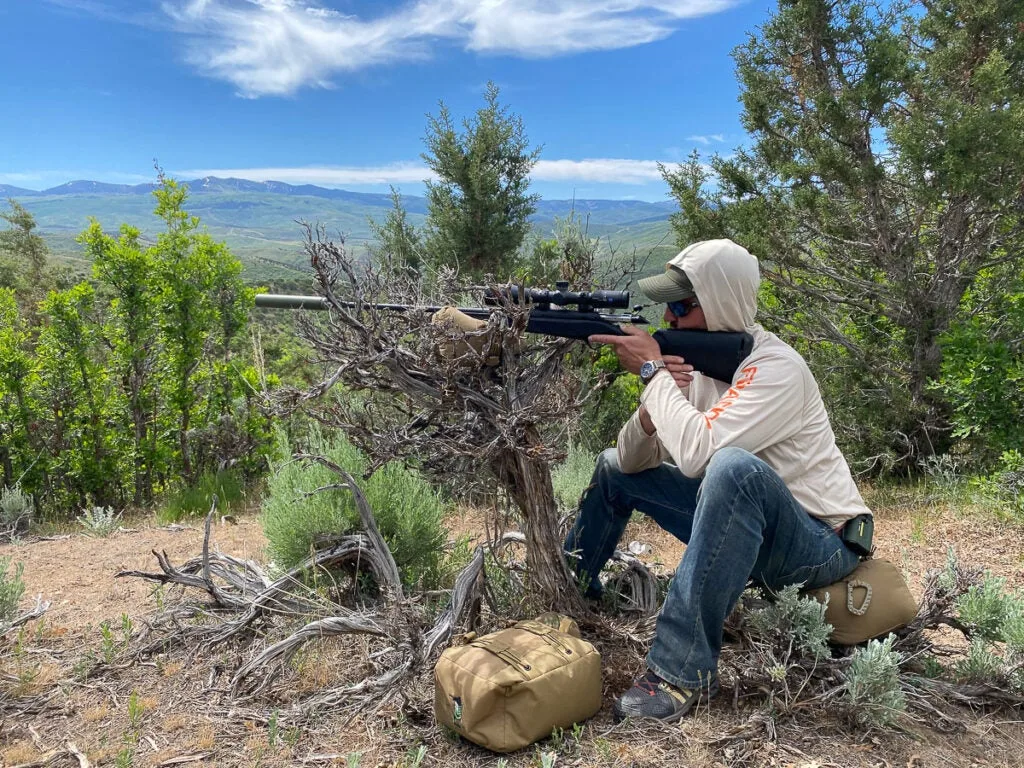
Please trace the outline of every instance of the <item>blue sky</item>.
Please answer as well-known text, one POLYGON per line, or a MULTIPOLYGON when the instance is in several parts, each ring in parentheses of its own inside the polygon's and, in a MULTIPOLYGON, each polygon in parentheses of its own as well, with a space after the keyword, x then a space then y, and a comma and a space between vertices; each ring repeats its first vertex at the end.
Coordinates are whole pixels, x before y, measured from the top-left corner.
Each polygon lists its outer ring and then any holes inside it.
POLYGON ((655 164, 679 162, 692 151, 728 153, 745 142, 730 51, 768 17, 772 0, 411 0, 407 2, 369 2, 365 0, 0 0, 0 182, 38 190, 80 178, 119 183, 154 181, 153 159, 176 178, 216 175, 377 191, 393 184, 406 194, 420 194, 426 172, 421 157, 427 116, 443 101, 457 119, 474 114, 488 79, 500 86, 502 103, 522 117, 531 144, 543 148, 531 188, 546 198, 668 199, 655 164))

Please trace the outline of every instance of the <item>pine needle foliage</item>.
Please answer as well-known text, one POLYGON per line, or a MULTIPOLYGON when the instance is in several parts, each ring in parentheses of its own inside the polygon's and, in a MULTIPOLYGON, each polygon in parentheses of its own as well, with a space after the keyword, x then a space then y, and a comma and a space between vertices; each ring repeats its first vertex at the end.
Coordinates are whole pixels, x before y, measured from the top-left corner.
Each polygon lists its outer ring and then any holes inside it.
POLYGON ((906 699, 900 684, 899 666, 903 655, 893 649, 894 635, 889 635, 883 640, 870 640, 866 646, 855 651, 847 671, 846 698, 851 705, 854 718, 858 723, 867 726, 885 727, 893 724, 906 707, 906 699))

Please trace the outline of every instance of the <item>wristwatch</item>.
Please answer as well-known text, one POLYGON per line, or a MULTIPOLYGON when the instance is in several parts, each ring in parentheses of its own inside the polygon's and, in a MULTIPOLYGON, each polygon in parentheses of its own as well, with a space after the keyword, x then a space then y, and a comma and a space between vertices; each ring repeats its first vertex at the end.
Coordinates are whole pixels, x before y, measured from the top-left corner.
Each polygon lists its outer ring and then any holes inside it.
POLYGON ((641 380, 645 385, 653 378, 657 371, 666 367, 664 359, 655 359, 644 362, 641 366, 639 374, 641 380))

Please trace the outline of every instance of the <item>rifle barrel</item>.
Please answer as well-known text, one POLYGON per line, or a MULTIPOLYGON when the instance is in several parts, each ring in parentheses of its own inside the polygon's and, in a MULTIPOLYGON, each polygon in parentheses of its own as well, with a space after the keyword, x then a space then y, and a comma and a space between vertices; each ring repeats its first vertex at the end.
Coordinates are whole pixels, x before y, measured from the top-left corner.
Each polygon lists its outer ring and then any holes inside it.
MULTIPOLYGON (((259 308, 275 309, 326 310, 330 307, 325 297, 313 295, 259 294, 255 295, 255 306, 259 308)), ((646 324, 646 320, 642 316, 626 314, 581 313, 571 310, 549 309, 541 311, 535 310, 534 314, 537 318, 546 317, 561 322, 572 320, 597 319, 611 323, 646 324)), ((430 314, 438 312, 442 307, 395 304, 367 304, 363 305, 379 310, 398 312, 420 311, 430 314)), ((459 311, 479 319, 486 319, 491 313, 492 309, 477 307, 458 307, 459 311)), ((357 306, 354 302, 340 301, 340 305, 349 308, 357 306)))
POLYGON ((325 310, 327 306, 325 298, 321 296, 285 295, 280 294, 256 294, 255 300, 256 307, 275 309, 300 309, 325 310))
MULTIPOLYGON (((255 295, 255 306, 259 308, 277 309, 328 310, 330 305, 325 297, 310 295, 259 294, 255 295)), ((442 310, 441 306, 432 306, 410 305, 387 303, 363 303, 362 306, 378 310, 403 313, 418 311, 432 314, 442 310)), ((464 313, 477 318, 486 318, 491 312, 484 308, 458 308, 464 313)), ((358 303, 350 301, 337 301, 339 305, 346 308, 356 308, 358 303)))

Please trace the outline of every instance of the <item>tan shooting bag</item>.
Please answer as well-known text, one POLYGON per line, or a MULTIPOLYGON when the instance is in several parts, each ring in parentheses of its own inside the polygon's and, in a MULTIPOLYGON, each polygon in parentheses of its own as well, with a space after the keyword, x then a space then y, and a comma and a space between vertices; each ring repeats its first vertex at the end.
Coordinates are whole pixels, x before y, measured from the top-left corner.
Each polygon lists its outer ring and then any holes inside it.
POLYGON ((827 602, 825 621, 834 627, 829 641, 836 645, 854 645, 904 627, 916 617, 918 606, 900 572, 892 563, 882 559, 869 559, 863 561, 852 573, 834 584, 804 592, 820 602, 827 602))
POLYGON ((431 321, 434 325, 440 325, 452 332, 452 337, 441 342, 439 352, 443 360, 459 359, 474 367, 481 365, 489 367, 497 366, 501 359, 500 340, 488 337, 486 320, 471 317, 454 307, 448 306, 442 308, 432 316, 431 321))
POLYGON ((496 752, 508 752, 521 748, 550 735, 555 727, 564 728, 593 716, 601 707, 601 658, 593 646, 580 638, 574 622, 559 616, 562 622, 522 621, 510 628, 471 640, 465 645, 450 647, 443 652, 435 668, 435 715, 438 723, 451 729, 472 742, 496 752))

